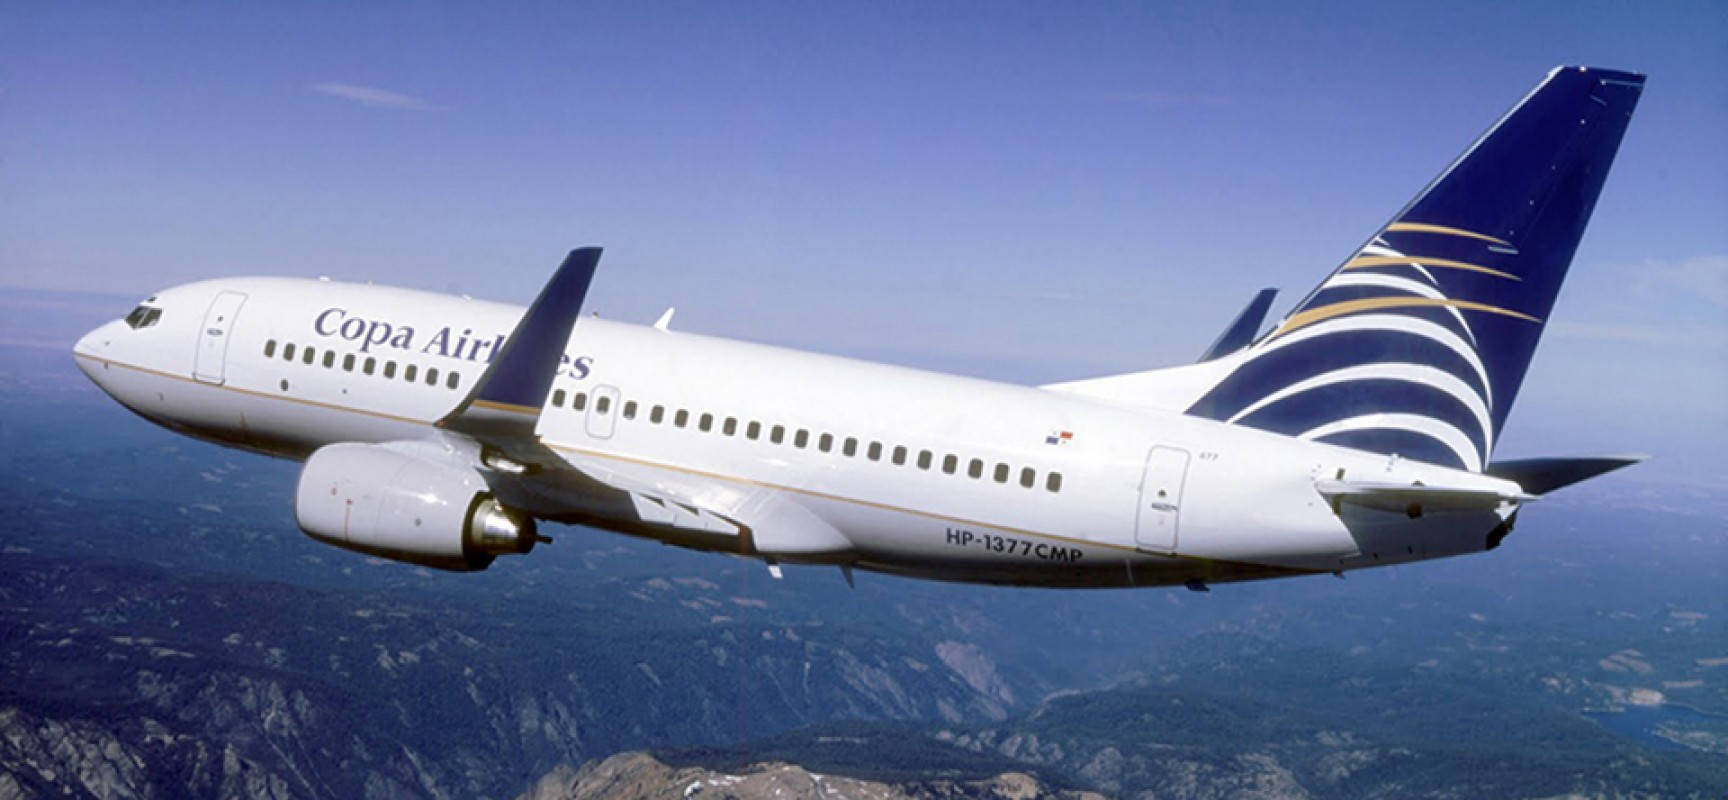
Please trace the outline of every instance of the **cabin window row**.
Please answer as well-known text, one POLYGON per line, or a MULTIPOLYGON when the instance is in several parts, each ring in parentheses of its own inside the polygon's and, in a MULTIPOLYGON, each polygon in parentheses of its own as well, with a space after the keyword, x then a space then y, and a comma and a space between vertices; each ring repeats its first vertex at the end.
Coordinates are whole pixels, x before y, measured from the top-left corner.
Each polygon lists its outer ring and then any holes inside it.
MULTIPOLYGON (((790 429, 780 424, 767 425, 755 420, 741 421, 735 417, 718 418, 711 413, 694 414, 685 408, 670 410, 661 405, 653 405, 646 415, 649 423, 657 425, 669 422, 675 428, 693 427, 702 432, 718 431, 725 436, 741 435, 751 441, 766 441, 774 445, 788 444, 801 450, 813 446, 821 453, 838 452, 847 458, 862 455, 870 461, 886 460, 895 465, 914 464, 918 469, 927 471, 938 469, 944 474, 953 475, 962 472, 972 479, 990 479, 1002 484, 1015 482, 1026 489, 1039 485, 1038 472, 1030 467, 1015 468, 1005 462, 990 464, 979 458, 964 459, 955 453, 939 454, 927 449, 914 451, 905 445, 885 445, 879 441, 864 442, 855 437, 840 437, 828 432, 813 433, 805 428, 790 429)), ((584 412, 592 402, 594 414, 611 414, 613 397, 603 394, 590 398, 586 392, 571 393, 557 388, 551 398, 553 407, 584 412)), ((1043 488, 1052 493, 1061 491, 1063 480, 1061 473, 1049 472, 1043 475, 1043 488)), ((636 420, 640 408, 635 400, 621 403, 620 414, 625 420, 636 420)))
POLYGON ((279 349, 277 340, 271 339, 265 343, 263 353, 268 358, 275 358, 280 350, 280 357, 285 361, 313 365, 321 364, 328 369, 339 368, 346 372, 358 371, 365 375, 380 375, 391 380, 399 377, 407 383, 423 383, 428 386, 438 386, 442 375, 442 385, 449 390, 457 389, 460 384, 460 374, 454 370, 442 371, 436 367, 428 367, 423 370, 416 364, 406 363, 400 365, 394 360, 382 360, 373 356, 360 357, 353 353, 341 354, 329 349, 321 350, 312 346, 298 346, 293 343, 282 343, 279 349))

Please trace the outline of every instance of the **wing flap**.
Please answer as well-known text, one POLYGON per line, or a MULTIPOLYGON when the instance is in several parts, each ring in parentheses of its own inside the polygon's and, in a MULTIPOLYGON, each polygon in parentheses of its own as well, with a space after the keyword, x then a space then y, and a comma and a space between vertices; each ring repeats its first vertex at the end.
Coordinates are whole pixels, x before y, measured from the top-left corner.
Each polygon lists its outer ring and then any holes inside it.
POLYGON ((488 473, 488 481, 499 498, 538 517, 636 534, 694 548, 808 561, 849 562, 854 550, 850 540, 788 492, 768 487, 724 481, 712 477, 611 459, 597 454, 553 451, 541 444, 532 445, 538 452, 529 453, 519 443, 509 454, 536 466, 525 474, 488 473))
POLYGON ((646 523, 739 537, 742 553, 788 557, 843 555, 853 550, 850 540, 787 492, 762 486, 739 485, 704 476, 687 474, 577 454, 563 456, 570 467, 601 483, 629 493, 641 520, 646 523))

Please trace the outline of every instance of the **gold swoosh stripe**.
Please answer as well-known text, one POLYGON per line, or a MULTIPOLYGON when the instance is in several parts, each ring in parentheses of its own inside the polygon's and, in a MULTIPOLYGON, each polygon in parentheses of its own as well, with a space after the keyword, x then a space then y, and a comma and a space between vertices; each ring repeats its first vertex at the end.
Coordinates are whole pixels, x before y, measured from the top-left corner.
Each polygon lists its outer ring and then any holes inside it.
POLYGON ((1459 261, 1418 256, 1359 256, 1352 259, 1342 267, 1347 270, 1383 266, 1404 266, 1412 263, 1435 267, 1472 271, 1518 281, 1523 279, 1513 274, 1483 266, 1459 261))
POLYGON ((1473 301, 1436 299, 1412 297, 1383 297, 1345 301, 1314 308, 1292 316, 1279 327, 1273 337, 1280 336, 1300 328, 1342 315, 1356 312, 1411 307, 1446 307, 1464 310, 1487 312, 1540 323, 1540 319, 1520 312, 1473 301))
POLYGON ((524 405, 501 403, 479 399, 475 399, 471 405, 494 410, 537 416, 541 414, 541 409, 524 405))
POLYGON ((1395 222, 1385 228, 1385 232, 1414 232, 1446 234, 1471 238, 1511 247, 1511 243, 1495 237, 1462 229, 1423 223, 1407 222, 1395 222))

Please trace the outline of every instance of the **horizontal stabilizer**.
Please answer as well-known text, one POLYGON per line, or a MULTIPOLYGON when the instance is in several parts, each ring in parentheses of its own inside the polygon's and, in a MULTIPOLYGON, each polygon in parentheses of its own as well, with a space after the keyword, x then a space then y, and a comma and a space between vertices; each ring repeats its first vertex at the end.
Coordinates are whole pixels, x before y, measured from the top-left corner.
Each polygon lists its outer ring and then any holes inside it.
POLYGON ((1489 475, 1518 483, 1526 492, 1541 495, 1608 472, 1647 460, 1646 455, 1561 458, 1539 458, 1491 462, 1485 472, 1489 475))
POLYGON ((1237 351, 1251 343, 1261 327, 1273 301, 1279 291, 1274 288, 1266 288, 1259 291, 1254 297, 1198 360, 1203 363, 1237 351))
POLYGON ((1416 516, 1429 512, 1491 511, 1503 503, 1533 500, 1533 496, 1525 494, 1510 494, 1493 489, 1434 486, 1429 485, 1338 481, 1320 481, 1315 486, 1337 512, 1343 503, 1385 511, 1400 512, 1416 516))

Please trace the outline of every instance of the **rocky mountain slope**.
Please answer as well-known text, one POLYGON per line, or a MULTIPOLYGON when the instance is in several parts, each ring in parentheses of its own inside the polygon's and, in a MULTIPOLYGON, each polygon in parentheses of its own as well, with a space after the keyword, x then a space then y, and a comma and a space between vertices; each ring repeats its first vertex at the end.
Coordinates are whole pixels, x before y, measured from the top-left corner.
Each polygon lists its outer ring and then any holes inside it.
POLYGON ((1050 788, 1028 774, 1011 772, 977 780, 928 780, 887 783, 812 772, 796 765, 772 762, 754 764, 735 772, 723 772, 696 766, 672 767, 646 753, 632 752, 593 762, 576 771, 565 765, 545 776, 517 800, 807 800, 1078 800, 1104 800, 1100 794, 1050 788))
POLYGON ((545 769, 639 746, 731 741, 832 719, 1002 720, 1009 705, 999 685, 976 677, 994 664, 979 652, 968 662, 945 663, 942 637, 916 631, 865 636, 823 624, 712 623, 705 612, 699 625, 669 624, 688 603, 716 612, 736 605, 715 586, 654 579, 612 590, 651 598, 634 614, 627 604, 547 615, 516 614, 513 600, 470 598, 441 607, 386 593, 341 592, 214 577, 193 580, 145 567, 59 559, 13 552, 0 561, 0 769, 21 786, 77 788, 94 796, 227 796, 458 797, 508 796, 545 769))

